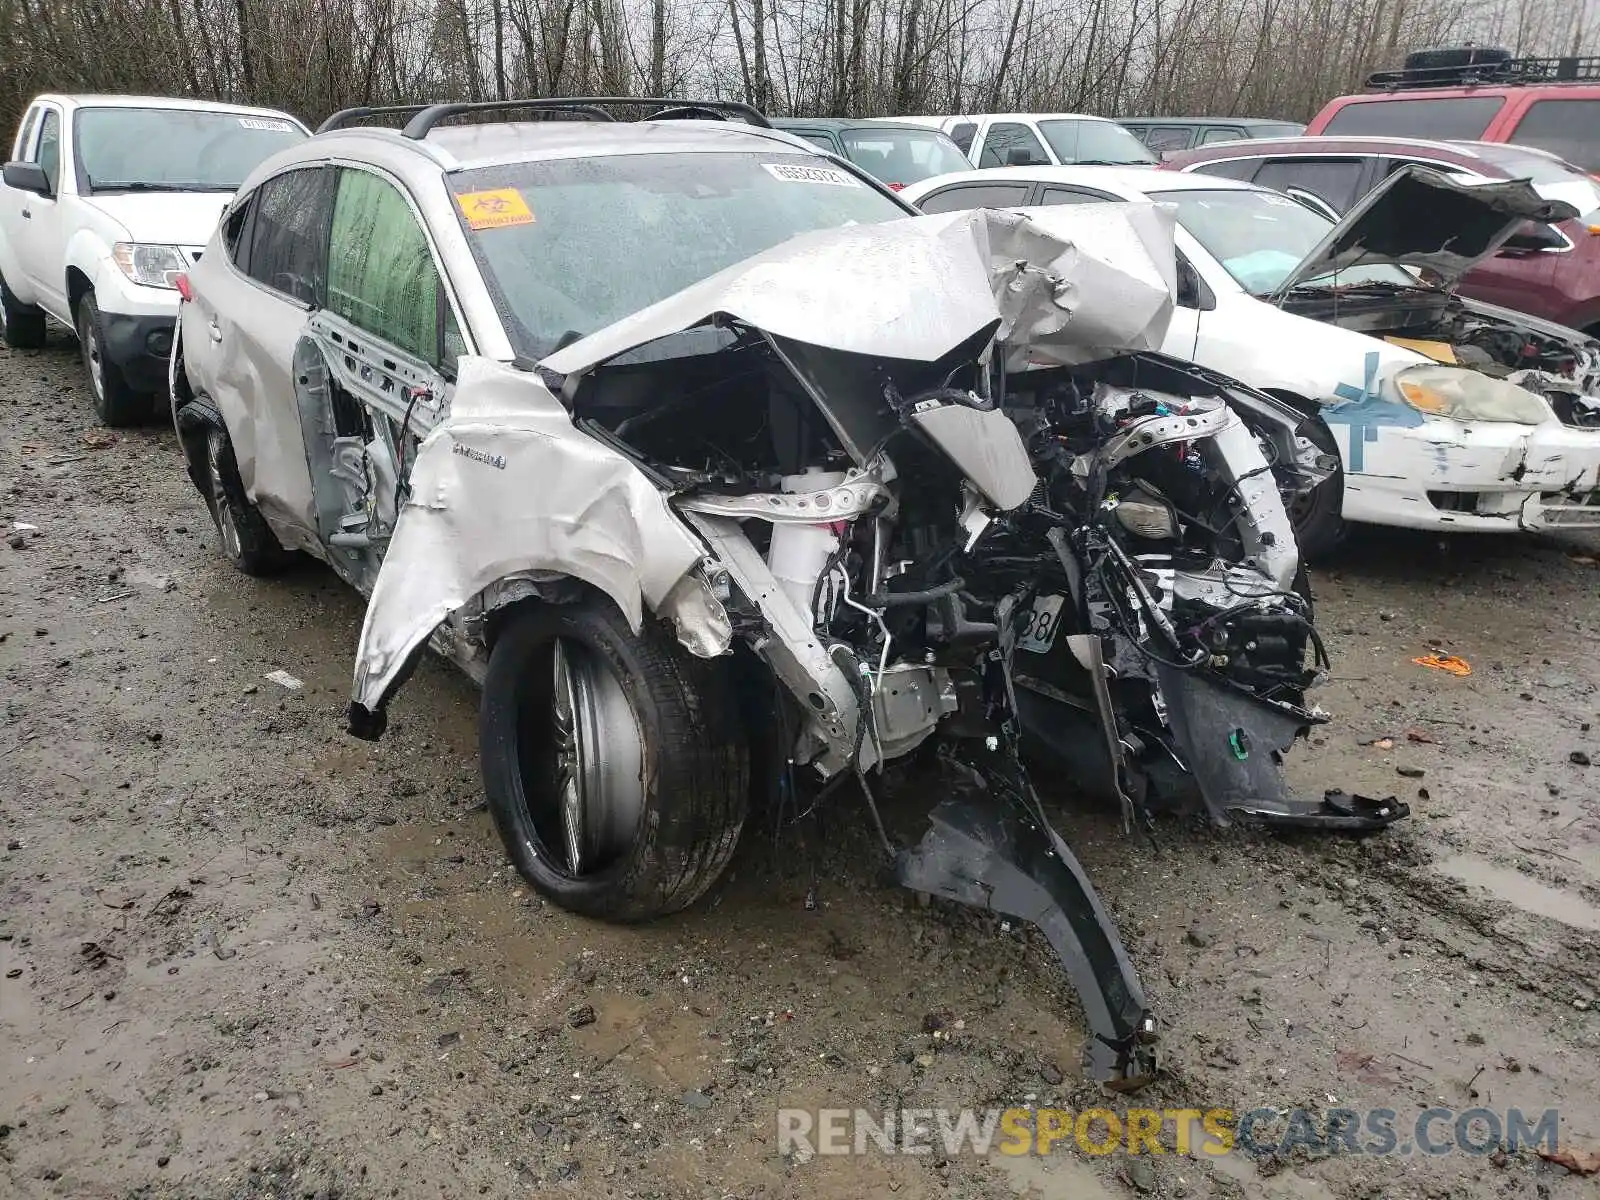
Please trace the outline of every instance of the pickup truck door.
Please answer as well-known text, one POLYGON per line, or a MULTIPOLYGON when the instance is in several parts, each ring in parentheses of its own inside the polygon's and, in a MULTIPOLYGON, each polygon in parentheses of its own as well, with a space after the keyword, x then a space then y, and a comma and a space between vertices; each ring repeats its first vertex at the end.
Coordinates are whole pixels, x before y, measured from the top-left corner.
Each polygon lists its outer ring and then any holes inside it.
POLYGON ((61 198, 62 189, 72 185, 65 177, 64 128, 60 109, 42 104, 24 145, 18 149, 21 160, 40 164, 52 186, 52 196, 44 197, 7 188, 7 205, 4 216, 6 237, 21 276, 19 294, 34 301, 59 318, 70 321, 67 306, 64 261, 66 231, 61 198))

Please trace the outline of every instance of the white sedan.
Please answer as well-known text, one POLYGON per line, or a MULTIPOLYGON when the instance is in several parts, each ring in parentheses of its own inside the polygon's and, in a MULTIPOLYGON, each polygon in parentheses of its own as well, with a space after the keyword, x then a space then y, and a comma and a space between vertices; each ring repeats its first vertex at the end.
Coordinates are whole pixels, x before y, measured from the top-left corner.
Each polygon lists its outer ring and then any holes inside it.
POLYGON ((1282 194, 1224 178, 1135 168, 1035 167, 978 171, 923 180, 901 194, 926 211, 1148 200, 1177 208, 1178 306, 1161 349, 1288 399, 1321 421, 1308 427, 1345 468, 1293 513, 1304 552, 1312 556, 1336 546, 1347 522, 1476 531, 1600 526, 1600 344, 1570 329, 1458 297, 1451 286, 1470 266, 1498 249, 1525 221, 1560 216, 1521 182, 1469 186, 1417 167, 1402 171, 1371 193, 1338 224, 1282 194))

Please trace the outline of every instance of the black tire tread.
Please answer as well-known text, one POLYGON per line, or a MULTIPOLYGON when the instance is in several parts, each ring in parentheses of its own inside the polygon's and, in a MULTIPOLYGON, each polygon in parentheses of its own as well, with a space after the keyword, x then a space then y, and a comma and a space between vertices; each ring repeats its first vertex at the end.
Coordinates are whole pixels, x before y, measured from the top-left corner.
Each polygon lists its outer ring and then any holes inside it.
MULTIPOLYGON (((131 388, 120 369, 107 358, 106 340, 94 292, 90 289, 79 299, 77 315, 80 350, 83 345, 82 330, 85 322, 93 322, 101 352, 100 372, 102 383, 100 394, 93 393, 95 410, 101 421, 109 427, 119 428, 135 425, 147 419, 153 411, 152 398, 131 388)), ((80 355, 87 372, 94 372, 86 352, 80 355)))
MULTIPOLYGON (((1348 533, 1348 526, 1341 514, 1345 478, 1342 464, 1338 474, 1318 485, 1314 509, 1307 519, 1294 527, 1303 560, 1314 562, 1326 559, 1342 545, 1348 533)), ((1307 422, 1305 428, 1307 436, 1326 454, 1332 454, 1341 459, 1336 439, 1321 418, 1317 417, 1307 422)))
MULTIPOLYGON (((220 416, 208 403, 197 400, 184 405, 177 415, 178 428, 188 437, 200 437, 203 443, 197 448, 203 455, 218 455, 224 501, 229 504, 240 539, 241 553, 229 561, 242 573, 255 577, 268 577, 281 573, 293 560, 293 555, 280 544, 263 516, 246 495, 229 436, 220 416)), ((206 462, 202 461, 191 475, 220 531, 220 520, 215 508, 216 500, 202 484, 210 482, 206 462)))
POLYGON ((558 606, 533 601, 511 616, 496 644, 484 685, 481 736, 484 781, 499 830, 515 862, 519 857, 517 839, 507 827, 506 809, 521 802, 515 752, 508 753, 505 742, 515 738, 515 707, 506 697, 515 671, 550 638, 560 634, 576 637, 607 660, 633 701, 646 740, 645 767, 650 780, 638 837, 617 869, 603 872, 604 886, 551 887, 516 863, 530 883, 559 905, 584 915, 617 922, 638 922, 684 909, 704 894, 718 878, 735 852, 747 810, 750 765, 731 688, 718 662, 694 659, 665 627, 650 617, 637 637, 610 601, 558 606))
POLYGON ((12 349, 37 350, 46 345, 46 320, 44 312, 36 306, 23 304, 18 301, 4 280, 0 277, 0 305, 4 310, 4 343, 12 349))

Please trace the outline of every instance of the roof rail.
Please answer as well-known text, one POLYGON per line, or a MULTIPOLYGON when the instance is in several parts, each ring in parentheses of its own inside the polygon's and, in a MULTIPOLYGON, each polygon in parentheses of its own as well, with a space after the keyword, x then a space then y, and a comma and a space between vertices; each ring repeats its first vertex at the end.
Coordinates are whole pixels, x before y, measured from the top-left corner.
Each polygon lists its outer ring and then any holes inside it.
MULTIPOLYGON (((1364 89, 1370 91, 1462 87, 1486 85, 1523 86, 1541 84, 1600 83, 1600 56, 1481 59, 1440 65, 1408 65, 1400 69, 1375 72, 1366 79, 1364 89)), ((1463 56, 1473 58, 1465 50, 1463 56)))
POLYGON ((617 119, 600 106, 649 107, 656 109, 639 119, 645 120, 668 119, 741 119, 757 127, 772 128, 764 114, 752 106, 738 102, 713 100, 686 101, 651 97, 574 97, 568 98, 512 99, 481 102, 449 102, 420 108, 402 130, 403 137, 418 140, 425 138, 441 121, 458 115, 519 110, 580 112, 599 119, 612 120, 617 119))
MULTIPOLYGON (((471 105, 442 105, 435 103, 357 107, 336 111, 317 127, 317 133, 348 127, 369 117, 404 114, 417 115, 442 107, 467 108, 471 105)), ((538 107, 545 110, 576 114, 592 120, 613 121, 614 117, 603 109, 581 101, 552 100, 548 101, 526 101, 486 102, 490 105, 508 104, 520 107, 538 107)))

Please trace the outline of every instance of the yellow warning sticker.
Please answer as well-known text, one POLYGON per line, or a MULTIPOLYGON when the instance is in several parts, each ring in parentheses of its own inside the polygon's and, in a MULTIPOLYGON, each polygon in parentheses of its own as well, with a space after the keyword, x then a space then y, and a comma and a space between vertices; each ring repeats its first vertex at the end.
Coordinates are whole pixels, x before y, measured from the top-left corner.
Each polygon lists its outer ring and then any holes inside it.
POLYGON ((514 187, 460 194, 457 199, 469 228, 475 231, 535 223, 535 216, 520 192, 514 187))

